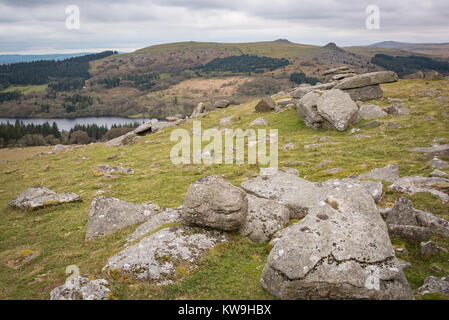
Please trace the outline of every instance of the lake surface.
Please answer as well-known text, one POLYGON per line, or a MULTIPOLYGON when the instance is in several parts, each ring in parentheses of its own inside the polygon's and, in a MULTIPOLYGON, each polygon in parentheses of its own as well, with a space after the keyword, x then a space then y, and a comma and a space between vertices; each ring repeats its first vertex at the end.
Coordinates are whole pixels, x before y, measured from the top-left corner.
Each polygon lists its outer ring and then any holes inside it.
POLYGON ((149 120, 141 118, 135 119, 120 117, 83 117, 79 118, 0 118, 0 123, 6 123, 9 121, 12 125, 17 120, 23 121, 24 124, 43 124, 47 121, 51 126, 55 122, 60 130, 64 130, 68 131, 76 125, 81 125, 96 124, 99 126, 106 126, 110 129, 112 125, 122 125, 129 124, 137 122, 139 123, 143 123, 149 120))

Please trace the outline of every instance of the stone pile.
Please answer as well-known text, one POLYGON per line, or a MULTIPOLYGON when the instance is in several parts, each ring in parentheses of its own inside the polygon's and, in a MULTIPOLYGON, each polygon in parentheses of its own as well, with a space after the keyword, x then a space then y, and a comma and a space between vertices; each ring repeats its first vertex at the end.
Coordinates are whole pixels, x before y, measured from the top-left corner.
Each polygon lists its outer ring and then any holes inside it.
POLYGON ((354 70, 347 66, 343 66, 341 67, 329 69, 323 72, 322 77, 325 83, 330 82, 337 81, 357 75, 354 71, 354 70))

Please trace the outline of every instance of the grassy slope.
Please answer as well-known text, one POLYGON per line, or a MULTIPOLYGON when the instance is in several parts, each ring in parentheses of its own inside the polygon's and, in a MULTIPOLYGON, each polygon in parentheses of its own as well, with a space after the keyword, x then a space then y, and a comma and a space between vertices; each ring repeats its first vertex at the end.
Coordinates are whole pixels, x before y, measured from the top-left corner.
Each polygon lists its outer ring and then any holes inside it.
POLYGON ((43 92, 48 86, 48 84, 43 84, 45 85, 23 85, 25 86, 13 85, 9 86, 6 88, 0 91, 0 92, 4 92, 19 91, 23 94, 25 95, 30 93, 39 92, 43 92))
MULTIPOLYGON (((168 208, 180 205, 191 182, 201 177, 212 174, 223 174, 236 186, 259 170, 256 166, 218 165, 211 166, 195 165, 173 165, 169 160, 170 147, 175 144, 168 139, 170 131, 145 136, 137 144, 118 148, 107 148, 102 144, 83 146, 70 151, 23 160, 8 161, 1 169, 0 206, 0 299, 47 299, 52 288, 63 283, 66 277, 65 269, 68 265, 77 264, 81 272, 93 277, 104 277, 100 271, 108 257, 120 251, 125 239, 136 227, 130 227, 99 239, 84 242, 84 238, 90 202, 100 188, 107 191, 105 195, 139 203, 151 201, 168 208), (29 187, 39 184, 59 192, 74 192, 83 196, 83 202, 58 206, 28 213, 10 209, 7 202, 29 187), (109 179, 95 176, 91 171, 102 163, 132 167, 135 171, 135 175, 109 179), (40 252, 38 257, 26 263, 20 262, 27 249, 40 252), (106 160, 112 155, 121 155, 117 160, 106 160), (48 164, 50 169, 44 172, 43 167, 48 164)), ((435 137, 442 137, 449 143, 449 121, 440 114, 448 111, 449 104, 439 104, 433 100, 423 100, 417 95, 427 88, 439 89, 449 98, 448 80, 429 82, 409 80, 383 86, 386 97, 411 98, 405 105, 411 107, 411 115, 406 117, 388 117, 380 121, 401 123, 402 128, 383 127, 362 129, 361 133, 372 136, 367 139, 356 140, 347 133, 307 129, 292 110, 280 114, 268 113, 263 115, 271 127, 279 129, 280 146, 292 141, 296 147, 290 151, 279 150, 280 165, 298 168, 301 177, 314 181, 321 181, 360 173, 392 163, 400 164, 401 175, 427 175, 431 170, 424 170, 427 161, 418 154, 407 151, 410 147, 429 146, 435 137), (329 136, 330 140, 340 143, 315 149, 303 149, 304 144, 317 143, 322 136, 329 136), (334 175, 326 174, 325 169, 340 167, 344 171, 334 175), (329 158, 334 162, 322 169, 316 165, 329 158), (424 119, 426 115, 433 115, 435 120, 424 119)), ((232 299, 267 299, 271 297, 259 287, 259 278, 268 254, 264 245, 254 245, 246 238, 232 233, 230 243, 215 249, 202 261, 200 268, 176 284, 158 288, 147 284, 110 279, 115 297, 121 299, 137 298, 142 299, 232 299)), ((406 274, 413 289, 417 289, 428 275, 442 276, 449 273, 449 255, 445 254, 426 261, 420 259, 417 245, 406 244, 401 240, 393 239, 395 245, 406 246, 409 255, 403 259, 410 261, 413 266, 406 274), (438 264, 443 271, 432 271, 431 264, 438 264)), ((240 115, 233 123, 234 128, 244 128, 253 120, 261 115, 253 112, 254 102, 209 114, 202 119, 203 128, 216 127, 220 118, 233 114, 240 115)), ((410 197, 416 207, 449 219, 449 204, 444 205, 436 198, 427 193, 410 197)), ((387 190, 380 206, 391 206, 400 194, 387 190)), ((432 237, 437 244, 449 248, 449 239, 432 237)), ((5 158, 8 150, 0 150, 0 159, 5 158)), ((180 126, 187 129, 191 128, 191 121, 180 126)), ((386 100, 374 102, 386 106, 386 100)))

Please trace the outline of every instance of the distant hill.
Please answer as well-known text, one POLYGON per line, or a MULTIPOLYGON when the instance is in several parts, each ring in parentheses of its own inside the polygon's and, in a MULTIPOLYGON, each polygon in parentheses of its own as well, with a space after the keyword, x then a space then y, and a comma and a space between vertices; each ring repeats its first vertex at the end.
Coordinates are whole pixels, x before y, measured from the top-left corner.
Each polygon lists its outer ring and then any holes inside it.
POLYGON ((378 42, 380 43, 371 44, 370 47, 376 47, 392 49, 396 49, 403 50, 415 53, 440 57, 444 57, 449 58, 449 43, 411 43, 391 41, 378 42))
POLYGON ((85 52, 86 53, 79 53, 57 54, 52 54, 32 55, 10 54, 0 54, 0 64, 7 64, 23 62, 30 62, 42 60, 62 60, 74 57, 78 57, 83 56, 89 54, 93 54, 85 52))

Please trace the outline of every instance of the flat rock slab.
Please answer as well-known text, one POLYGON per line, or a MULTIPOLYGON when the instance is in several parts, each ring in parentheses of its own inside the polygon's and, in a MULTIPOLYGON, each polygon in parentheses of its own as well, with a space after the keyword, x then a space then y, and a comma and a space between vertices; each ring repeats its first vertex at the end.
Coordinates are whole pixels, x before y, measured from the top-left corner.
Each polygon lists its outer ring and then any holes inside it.
POLYGON ((449 144, 441 145, 437 144, 430 147, 421 147, 409 149, 414 152, 424 153, 426 156, 433 157, 438 157, 442 156, 445 157, 449 157, 449 144))
POLYGON ((271 242, 273 246, 262 274, 261 285, 270 293, 282 299, 413 299, 413 294, 395 256, 388 234, 386 225, 379 214, 372 198, 364 188, 343 188, 330 191, 320 206, 312 208, 304 219, 276 234, 275 239, 271 242))
POLYGON ((73 278, 67 280, 65 284, 57 287, 50 292, 50 300, 107 300, 110 295, 110 291, 108 287, 108 282, 104 279, 98 279, 90 281, 88 277, 83 275, 84 276, 77 276, 73 278))
POLYGON ((338 82, 329 82, 331 83, 327 83, 313 86, 302 86, 298 87, 293 91, 290 93, 293 98, 297 98, 299 99, 306 95, 308 93, 317 90, 328 90, 333 88, 337 83, 338 82))
POLYGON ((359 88, 363 87, 376 85, 384 83, 389 83, 398 81, 398 76, 395 72, 389 71, 379 71, 381 72, 376 72, 361 74, 344 80, 339 83, 335 86, 335 89, 350 89, 359 88))
POLYGON ((186 227, 182 228, 176 227, 170 227, 161 230, 143 239, 139 242, 127 248, 110 258, 102 270, 106 273, 115 272, 128 276, 134 279, 160 285, 170 283, 191 271, 196 267, 199 260, 215 246, 220 243, 227 241, 226 235, 218 231, 210 231, 202 229, 186 227))
POLYGON ((135 241, 149 233, 154 230, 166 224, 181 222, 182 221, 181 214, 182 207, 172 209, 166 209, 159 213, 150 217, 150 218, 136 229, 135 232, 130 235, 126 240, 126 245, 130 244, 130 243, 135 241))
POLYGON ((290 211, 286 206, 282 205, 275 201, 257 197, 252 195, 248 195, 248 213, 246 221, 240 230, 241 235, 248 236, 251 241, 259 244, 268 241, 276 232, 285 227, 290 220, 290 211))
POLYGON ((382 197, 382 193, 383 187, 382 183, 378 181, 361 181, 356 179, 348 178, 343 179, 329 180, 323 183, 317 184, 322 188, 324 188, 328 191, 324 191, 325 193, 331 190, 343 188, 347 189, 356 188, 364 188, 373 198, 376 203, 380 201, 382 197))
POLYGON ((9 202, 8 205, 12 207, 21 209, 26 210, 34 210, 43 208, 64 203, 67 203, 81 201, 81 197, 73 193, 64 193, 58 194, 55 192, 43 187, 37 186, 29 189, 20 194, 17 198, 9 202))
POLYGON ((393 182, 399 179, 400 177, 399 172, 399 168, 396 164, 392 164, 382 168, 376 168, 367 173, 359 175, 357 178, 360 179, 369 179, 382 181, 393 182))
POLYGON ((156 212, 141 205, 127 202, 114 198, 101 196, 93 199, 90 208, 85 239, 86 241, 91 239, 109 234, 115 231, 131 225, 144 222, 152 216, 156 214, 156 212))
POLYGON ((421 192, 428 192, 434 195, 439 197, 443 203, 447 203, 449 200, 449 195, 447 194, 449 186, 449 179, 436 177, 424 177, 416 176, 414 177, 404 177, 397 180, 392 184, 389 188, 396 191, 405 193, 411 195, 421 192))
POLYGON ((286 173, 278 170, 276 173, 269 175, 256 177, 242 183, 241 187, 247 192, 256 196, 267 199, 274 200, 288 207, 291 211, 291 218, 299 218, 305 216, 308 212, 309 209, 317 205, 322 199, 321 189, 315 184, 309 181, 300 178, 294 175, 286 173))

